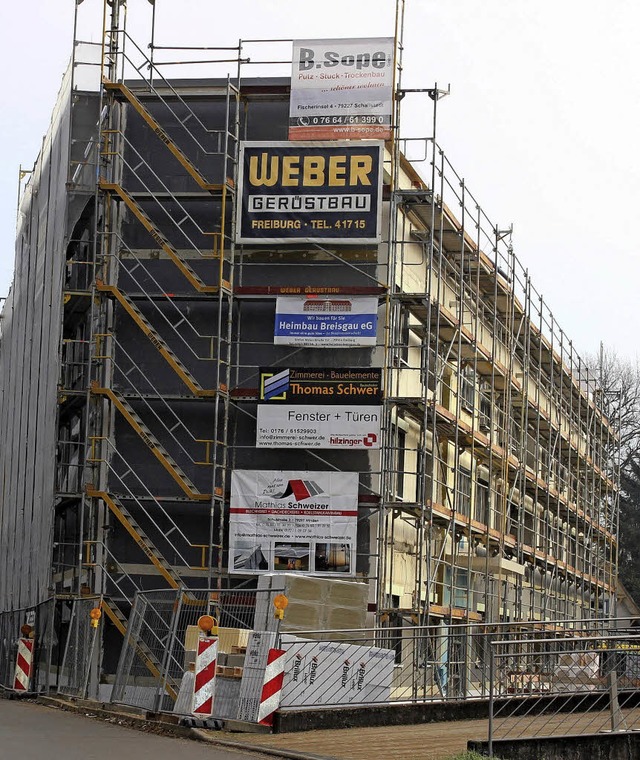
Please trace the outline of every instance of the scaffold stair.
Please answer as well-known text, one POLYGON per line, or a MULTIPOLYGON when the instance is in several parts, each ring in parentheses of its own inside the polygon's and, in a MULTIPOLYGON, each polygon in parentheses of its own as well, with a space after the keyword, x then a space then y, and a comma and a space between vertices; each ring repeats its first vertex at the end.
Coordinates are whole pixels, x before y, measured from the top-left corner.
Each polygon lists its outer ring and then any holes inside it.
POLYGON ((165 579, 171 588, 178 589, 181 584, 181 577, 166 560, 137 523, 123 504, 115 497, 103 491, 99 491, 87 486, 87 495, 91 498, 101 499, 142 550, 165 579))
POLYGON ((101 292, 108 293, 115 297, 125 310, 132 318, 158 351, 193 394, 200 397, 210 397, 216 395, 216 391, 211 389, 203 389, 188 369, 161 337, 127 294, 122 291, 114 285, 107 285, 97 278, 96 283, 96 289, 101 292))
POLYGON ((187 475, 160 442, 125 398, 111 389, 99 387, 96 383, 92 383, 91 389, 94 394, 107 397, 112 402, 169 474, 189 498, 200 501, 210 501, 210 494, 201 493, 187 475))
POLYGON ((178 252, 171 244, 165 235, 159 231, 151 219, 138 203, 123 187, 116 183, 108 182, 101 178, 98 183, 101 190, 119 197, 173 262, 197 292, 215 294, 219 291, 218 285, 207 285, 187 262, 182 259, 178 252))
POLYGON ((103 76, 103 85, 106 90, 121 95, 128 102, 147 124, 198 185, 201 189, 211 192, 220 191, 221 185, 209 183, 186 155, 176 144, 168 134, 160 125, 136 95, 124 84, 120 82, 113 82, 103 76))
MULTIPOLYGON (((160 663, 151 649, 139 638, 135 643, 131 640, 131 645, 135 648, 136 652, 150 673, 157 678, 161 677, 162 662, 160 663)), ((126 636, 128 621, 118 606, 113 600, 104 597, 101 601, 101 607, 106 615, 116 627, 123 637, 126 636)), ((176 702, 179 691, 179 684, 168 677, 164 684, 166 693, 176 702)))

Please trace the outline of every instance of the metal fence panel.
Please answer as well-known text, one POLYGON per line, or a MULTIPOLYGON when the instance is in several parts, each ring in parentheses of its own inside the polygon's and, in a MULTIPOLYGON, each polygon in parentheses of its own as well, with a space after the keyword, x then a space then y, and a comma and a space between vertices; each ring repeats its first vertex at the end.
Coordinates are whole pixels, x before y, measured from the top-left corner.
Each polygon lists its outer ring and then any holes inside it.
POLYGON ((149 710, 155 709, 159 694, 167 692, 170 699, 177 698, 177 685, 167 673, 167 657, 171 650, 171 635, 182 592, 178 590, 169 589, 150 592, 137 592, 134 600, 120 657, 111 698, 111 701, 149 710))
POLYGON ((205 614, 212 615, 223 630, 221 636, 229 636, 231 631, 249 631, 253 629, 258 599, 269 605, 275 592, 240 589, 213 590, 208 589, 137 592, 132 608, 111 697, 111 701, 154 711, 174 711, 183 679, 192 664, 188 651, 187 640, 193 645, 198 619, 205 614))
POLYGON ((636 629, 622 630, 594 633, 584 630, 575 636, 565 631, 541 631, 509 640, 499 637, 491 645, 491 668, 492 674, 489 729, 489 746, 497 739, 526 739, 550 735, 575 735, 614 731, 640 730, 640 634, 636 629))
POLYGON ((85 698, 87 694, 96 641, 99 628, 91 625, 90 611, 94 608, 100 606, 101 597, 93 597, 74 600, 61 669, 58 691, 64 694, 81 698, 85 698))

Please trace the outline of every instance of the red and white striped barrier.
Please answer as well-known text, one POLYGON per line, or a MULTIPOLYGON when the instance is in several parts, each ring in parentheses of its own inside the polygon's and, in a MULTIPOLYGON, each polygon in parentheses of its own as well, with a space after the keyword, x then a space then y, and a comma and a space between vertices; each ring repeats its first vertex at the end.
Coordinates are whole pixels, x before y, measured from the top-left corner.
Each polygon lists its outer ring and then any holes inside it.
POLYGON ((285 666, 286 650, 270 648, 269 649, 258 713, 258 722, 264 725, 273 726, 273 715, 279 706, 281 697, 285 666))
POLYGON ((210 717, 213 713, 213 705, 215 689, 215 681, 217 661, 218 638, 200 638, 198 642, 195 666, 195 674, 194 691, 192 703, 192 714, 199 716, 210 717))
POLYGON ((18 647, 14 683, 14 690, 26 692, 30 690, 30 685, 32 672, 33 662, 34 640, 30 639, 20 638, 18 641, 18 647))

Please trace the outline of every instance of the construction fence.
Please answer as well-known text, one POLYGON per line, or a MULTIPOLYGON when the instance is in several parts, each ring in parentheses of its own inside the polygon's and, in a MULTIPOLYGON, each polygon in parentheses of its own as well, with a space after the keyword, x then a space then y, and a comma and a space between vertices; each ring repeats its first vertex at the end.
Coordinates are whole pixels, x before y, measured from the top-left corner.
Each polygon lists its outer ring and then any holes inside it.
MULTIPOLYGON (((581 642, 583 647, 612 647, 621 635, 629 648, 637 635, 632 630, 612 628, 615 621, 552 621, 511 624, 408 625, 344 630, 292 630, 286 615, 279 621, 274 614, 274 590, 176 590, 137 593, 112 692, 112 701, 144 709, 189 714, 188 695, 192 693, 198 617, 209 613, 219 622, 218 659, 213 717, 251 720, 265 676, 267 651, 281 650, 285 663, 278 709, 479 699, 491 700, 496 727, 505 701, 513 706, 540 694, 577 694, 583 686, 591 696, 596 688, 607 694, 609 671, 621 669, 617 658, 599 656, 596 667, 593 655, 580 654, 574 642, 581 642)), ((620 690, 629 686, 629 670, 619 681, 620 690)))
POLYGON ((634 626, 600 632, 581 631, 552 636, 545 630, 524 632, 510 640, 498 637, 490 644, 490 712, 488 738, 490 755, 496 740, 530 739, 545 736, 567 736, 640 730, 640 630, 634 626))
POLYGON ((56 598, 29 609, 0 613, 0 687, 13 690, 19 641, 25 635, 34 640, 29 692, 55 692, 78 698, 93 696, 97 683, 107 680, 111 701, 149 711, 191 715, 199 618, 206 614, 214 618, 217 628, 217 661, 212 718, 258 721, 262 688, 268 673, 267 659, 275 651, 282 660, 282 677, 276 701, 280 710, 355 705, 486 700, 489 708, 488 744, 498 740, 640 729, 640 631, 631 620, 540 621, 489 625, 477 624, 402 625, 342 630, 297 630, 284 610, 283 619, 276 614, 277 589, 177 589, 137 592, 128 621, 115 677, 101 672, 101 639, 105 618, 92 622, 92 611, 104 607, 102 597, 56 598))

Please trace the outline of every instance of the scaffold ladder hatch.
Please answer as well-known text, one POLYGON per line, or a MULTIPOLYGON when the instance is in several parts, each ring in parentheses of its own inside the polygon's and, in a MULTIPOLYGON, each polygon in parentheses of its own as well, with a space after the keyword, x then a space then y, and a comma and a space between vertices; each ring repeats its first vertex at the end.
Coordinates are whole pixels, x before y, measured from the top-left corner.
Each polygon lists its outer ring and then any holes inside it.
POLYGON ((200 397, 211 397, 216 395, 216 389, 204 389, 197 381, 192 374, 171 348, 166 343, 139 310, 128 296, 120 289, 113 285, 107 285, 102 280, 96 279, 96 289, 101 292, 107 293, 115 297, 134 321, 173 370, 193 394, 200 397))
MULTIPOLYGON (((219 290, 219 285, 207 285, 203 281, 188 263, 183 260, 167 238, 155 225, 133 196, 117 183, 105 181, 102 177, 99 181, 99 186, 102 191, 118 198, 124 203, 184 276, 197 292, 202 293, 217 294, 219 290)), ((231 284, 224 280, 221 285, 229 289, 231 284)))
POLYGON ((125 507, 117 498, 103 491, 96 490, 91 487, 87 487, 87 494, 90 498, 101 499, 129 534, 168 583, 170 587, 176 589, 180 587, 181 579, 179 575, 162 555, 125 507))
POLYGON ((198 185, 202 190, 213 192, 222 190, 223 185, 210 184, 186 155, 175 143, 166 132, 158 123, 136 95, 123 83, 114 83, 103 76, 103 85, 105 89, 122 95, 142 118, 198 185))
POLYGON ((95 394, 107 397, 114 405, 177 484, 189 498, 199 501, 210 501, 210 494, 201 493, 150 430, 124 397, 111 389, 99 387, 96 383, 92 383, 91 391, 95 394))

